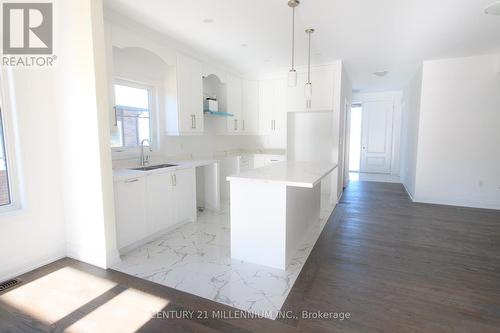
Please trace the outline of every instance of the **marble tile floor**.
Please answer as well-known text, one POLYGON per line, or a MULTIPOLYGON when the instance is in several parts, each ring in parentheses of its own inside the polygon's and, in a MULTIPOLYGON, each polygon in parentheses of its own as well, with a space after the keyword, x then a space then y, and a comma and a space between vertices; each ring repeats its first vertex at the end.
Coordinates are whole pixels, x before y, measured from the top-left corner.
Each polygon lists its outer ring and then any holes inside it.
POLYGON ((313 225, 305 235, 302 243, 285 271, 232 259, 230 255, 230 229, 229 204, 224 204, 220 212, 204 212, 199 214, 197 222, 185 224, 122 256, 120 263, 112 269, 173 288, 269 318, 274 319, 283 304, 317 239, 335 206, 329 204, 328 196, 322 196, 321 217, 317 224, 313 225))

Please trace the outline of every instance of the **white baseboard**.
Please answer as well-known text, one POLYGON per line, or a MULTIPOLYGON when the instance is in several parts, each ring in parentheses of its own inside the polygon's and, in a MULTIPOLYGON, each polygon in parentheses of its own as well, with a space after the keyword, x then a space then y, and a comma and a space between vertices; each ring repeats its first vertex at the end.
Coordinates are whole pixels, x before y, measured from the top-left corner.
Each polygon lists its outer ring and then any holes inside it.
POLYGON ((415 202, 414 198, 408 189, 405 183, 403 181, 402 184, 405 190, 412 201, 415 202))
POLYGON ((82 246, 77 244, 67 243, 66 249, 66 253, 67 257, 90 264, 101 268, 106 269, 107 267, 107 261, 106 254, 104 249, 96 249, 82 246))
POLYGON ((0 275, 0 281, 3 281, 11 279, 31 271, 51 263, 66 257, 65 251, 59 251, 40 259, 36 260, 32 260, 32 262, 20 268, 8 273, 0 275))
POLYGON ((452 206, 458 207, 473 208, 483 209, 500 210, 500 206, 498 203, 490 202, 481 202, 466 200, 468 201, 456 199, 445 199, 434 197, 424 197, 418 196, 412 201, 420 203, 432 204, 452 206))
POLYGON ((107 268, 113 267, 114 266, 121 262, 120 254, 117 248, 114 248, 114 249, 108 252, 107 259, 107 268))

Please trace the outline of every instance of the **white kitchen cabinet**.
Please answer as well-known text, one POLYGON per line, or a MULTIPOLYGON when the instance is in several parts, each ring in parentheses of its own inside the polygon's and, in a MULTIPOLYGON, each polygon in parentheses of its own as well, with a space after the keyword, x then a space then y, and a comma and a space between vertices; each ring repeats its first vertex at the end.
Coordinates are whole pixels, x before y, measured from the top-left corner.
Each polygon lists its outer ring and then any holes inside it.
POLYGON ((253 167, 256 168, 262 167, 275 163, 281 162, 286 160, 285 156, 283 155, 277 155, 259 154, 255 154, 253 160, 253 167))
POLYGON ((259 128, 259 85, 258 81, 244 80, 242 82, 242 102, 243 106, 242 108, 243 114, 242 118, 241 129, 244 134, 254 134, 258 132, 259 128))
POLYGON ((188 169, 176 170, 173 174, 173 195, 174 217, 176 223, 187 221, 194 221, 196 218, 196 177, 194 168, 190 168, 188 169))
POLYGON ((236 134, 242 132, 242 118, 243 114, 242 109, 242 81, 241 79, 231 75, 228 76, 226 87, 227 111, 235 116, 227 118, 227 129, 228 133, 236 134))
POLYGON ((286 80, 284 79, 268 79, 260 81, 260 90, 259 125, 261 134, 268 135, 269 142, 272 147, 283 148, 286 146, 286 112, 284 100, 284 96, 286 85, 286 80))
POLYGON ((285 94, 286 112, 316 111, 333 110, 334 96, 334 88, 335 72, 333 67, 325 66, 323 67, 313 68, 311 71, 312 93, 311 105, 309 108, 306 103, 305 92, 305 85, 307 82, 307 71, 298 71, 298 82, 296 87, 286 87, 285 94))
POLYGON ((122 249, 140 242, 179 223, 196 220, 196 183, 195 168, 188 168, 151 174, 119 181, 115 181, 115 204, 118 248, 122 249))
POLYGON ((171 69, 167 75, 166 90, 166 127, 168 135, 198 135, 203 134, 204 128, 203 103, 203 85, 202 78, 203 68, 201 63, 196 60, 183 55, 178 55, 175 69, 171 69))
POLYGON ((118 248, 122 248, 132 244, 137 241, 147 236, 150 232, 150 227, 148 222, 146 212, 147 210, 146 177, 138 177, 115 182, 115 197, 116 215, 117 223, 116 227, 117 235, 117 242, 118 248))
POLYGON ((167 173, 153 174, 146 177, 147 181, 147 188, 148 204, 147 219, 150 226, 151 234, 167 228, 175 224, 176 222, 174 210, 175 210, 174 204, 175 197, 173 189, 173 173, 167 173))

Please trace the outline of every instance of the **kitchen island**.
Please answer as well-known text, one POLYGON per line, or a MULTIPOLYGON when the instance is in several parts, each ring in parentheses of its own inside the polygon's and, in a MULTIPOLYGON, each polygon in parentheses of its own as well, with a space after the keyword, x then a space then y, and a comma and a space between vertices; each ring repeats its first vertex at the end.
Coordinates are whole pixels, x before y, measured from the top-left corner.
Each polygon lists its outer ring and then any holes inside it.
POLYGON ((330 174, 337 166, 336 164, 317 162, 300 162, 286 161, 251 170, 227 177, 230 184, 231 254, 232 258, 285 270, 293 253, 309 227, 320 219, 321 185, 321 180, 330 174))

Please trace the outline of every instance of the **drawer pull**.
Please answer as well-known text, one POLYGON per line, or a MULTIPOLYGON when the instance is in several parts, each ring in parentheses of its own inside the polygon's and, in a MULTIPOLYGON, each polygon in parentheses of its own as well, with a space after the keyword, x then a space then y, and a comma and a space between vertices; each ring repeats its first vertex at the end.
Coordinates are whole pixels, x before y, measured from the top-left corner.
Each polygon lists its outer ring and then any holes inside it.
POLYGON ((125 180, 125 183, 132 183, 137 182, 140 180, 136 178, 137 179, 133 179, 125 180))

